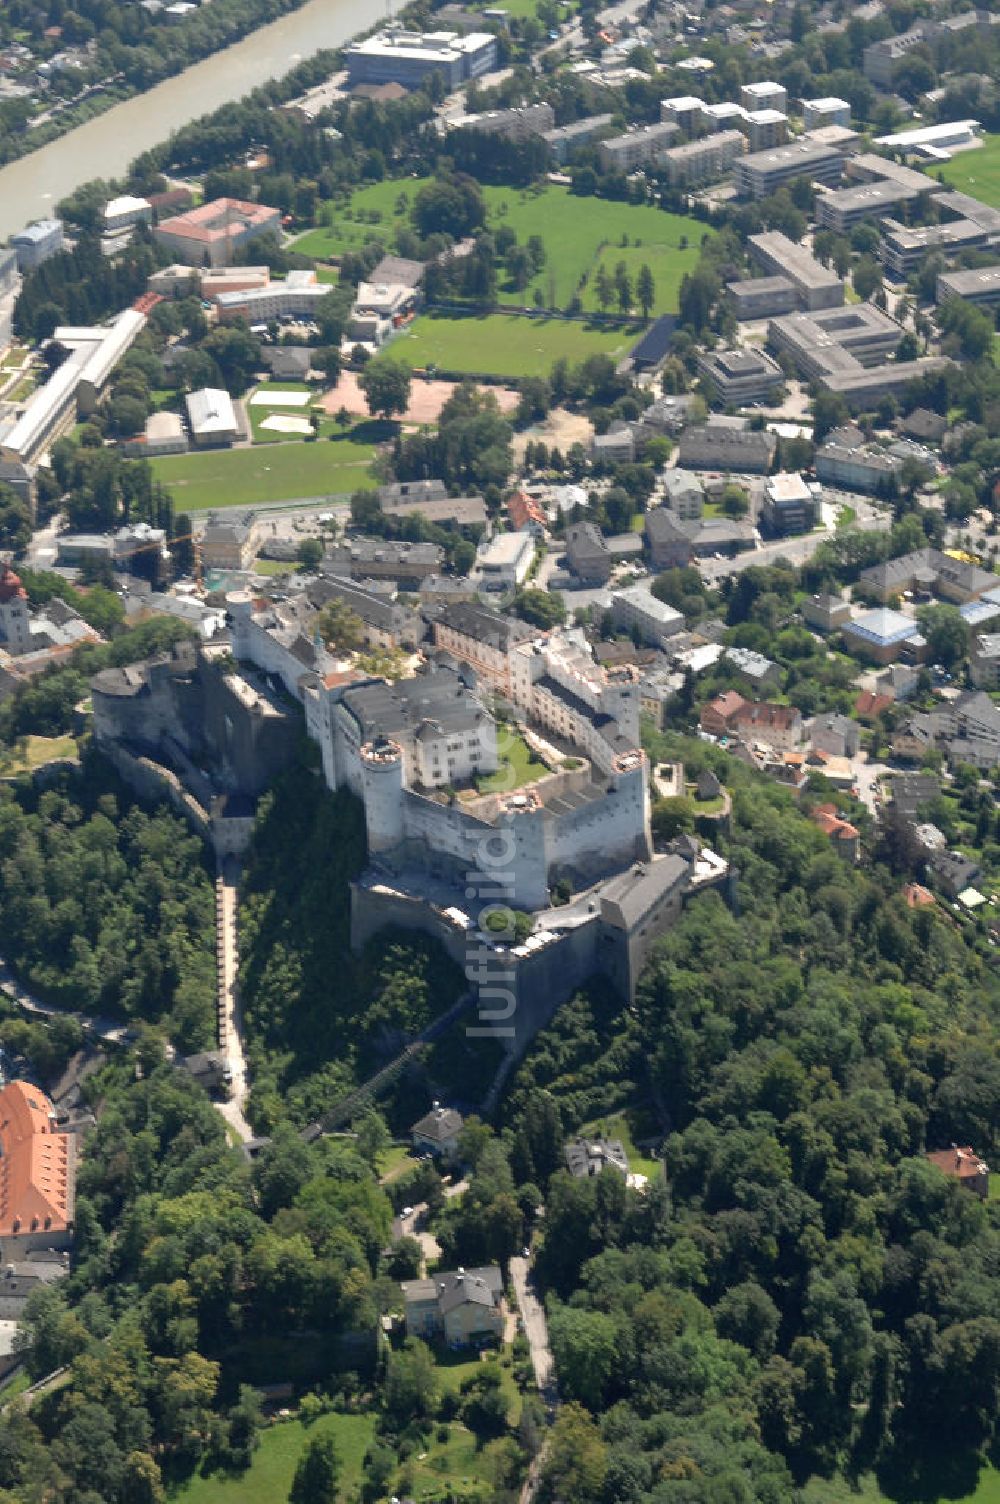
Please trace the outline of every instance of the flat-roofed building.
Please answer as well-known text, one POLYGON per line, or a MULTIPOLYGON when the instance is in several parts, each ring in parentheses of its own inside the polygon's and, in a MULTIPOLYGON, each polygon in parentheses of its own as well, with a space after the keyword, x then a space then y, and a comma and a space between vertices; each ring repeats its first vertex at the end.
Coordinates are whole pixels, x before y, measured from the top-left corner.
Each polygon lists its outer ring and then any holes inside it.
POLYGON ((766 430, 755 431, 743 426, 732 426, 719 417, 704 424, 688 427, 680 437, 677 462, 687 469, 754 474, 767 474, 773 463, 778 443, 775 435, 766 430))
POLYGON ((350 85, 397 83, 408 89, 417 88, 435 74, 439 74, 449 90, 495 69, 497 61, 497 38, 489 32, 474 32, 463 35, 452 30, 419 34, 394 25, 344 48, 344 56, 350 85))
POLYGON ((742 85, 741 90, 740 102, 749 111, 771 110, 785 113, 787 109, 787 92, 784 87, 774 81, 762 81, 742 85))
POLYGON ((575 151, 591 143, 610 127, 614 118, 610 112, 584 118, 547 131, 543 134, 543 139, 549 147, 556 162, 562 165, 571 159, 575 151))
POLYGON ((753 348, 704 351, 698 357, 699 372, 723 406, 737 406, 747 403, 769 400, 784 383, 785 378, 781 366, 763 351, 753 348))
POLYGON ((502 533, 480 546, 472 573, 482 590, 490 592, 502 592, 514 590, 523 583, 531 566, 535 552, 535 540, 533 534, 527 531, 502 533))
POLYGON ((16 252, 19 270, 24 271, 34 269, 62 249, 64 242, 63 224, 57 219, 43 219, 30 224, 23 230, 11 236, 10 245, 16 252))
POLYGON ((768 328, 768 346, 777 353, 789 355, 806 379, 822 379, 836 373, 856 373, 863 367, 882 363, 895 352, 903 333, 902 326, 871 304, 855 304, 842 307, 795 313, 770 321, 768 328))
POLYGON ((766 528, 775 535, 784 536, 806 533, 816 525, 819 509, 816 499, 803 477, 796 473, 780 473, 768 479, 761 511, 761 518, 766 528))
POLYGON ((718 131, 734 128, 744 129, 748 112, 742 105, 728 101, 702 105, 701 122, 709 131, 718 131))
POLYGON ((796 285, 785 275, 776 275, 727 283, 727 291, 737 320, 745 322, 779 316, 796 310, 799 305, 799 294, 796 285))
POLYGON ((886 361, 871 369, 844 370, 822 377, 822 385, 831 392, 842 395, 852 411, 863 411, 877 403, 883 396, 900 394, 913 382, 923 380, 927 375, 954 364, 945 356, 925 356, 912 361, 886 361))
POLYGON ((600 142, 598 146, 598 159, 603 170, 607 172, 616 171, 627 173, 634 171, 637 167, 650 164, 675 141, 680 132, 678 126, 672 121, 661 122, 638 128, 600 142))
POLYGON ((787 279, 796 287, 801 307, 807 311, 840 307, 844 301, 844 284, 834 271, 822 265, 805 246, 791 240, 781 232, 764 232, 749 237, 748 243, 752 259, 767 273, 787 279))
POLYGON ((701 123, 703 111, 705 107, 703 101, 693 96, 675 96, 661 101, 660 112, 661 121, 669 121, 674 123, 682 130, 688 133, 695 131, 701 123))
POLYGON ((919 189, 886 178, 875 182, 860 182, 818 195, 815 206, 815 217, 818 225, 834 230, 837 234, 844 234, 863 221, 870 218, 881 219, 914 202, 927 190, 926 186, 919 189))
POLYGON ((726 175, 745 150, 747 141, 740 130, 727 130, 667 149, 657 158, 657 164, 665 174, 670 185, 674 187, 695 187, 713 182, 726 175))
POLYGON ((806 136, 782 146, 745 156, 737 161, 734 170, 737 191, 740 197, 756 199, 770 196, 779 188, 799 177, 827 184, 839 183, 842 175, 844 158, 834 146, 816 144, 806 136))
POLYGON ((920 265, 926 255, 936 251, 947 256, 962 250, 984 247, 990 242, 990 235, 982 226, 972 220, 960 219, 948 223, 910 227, 890 218, 882 219, 880 230, 879 256, 887 271, 897 279, 904 279, 920 265))
POLYGON ((114 234, 126 229, 134 228, 138 224, 151 224, 153 215, 152 205, 147 198, 131 195, 121 195, 108 201, 104 211, 104 228, 106 233, 114 234))
POLYGON ((458 117, 450 122, 453 129, 476 131, 480 133, 498 136, 516 143, 522 143, 534 137, 541 136, 555 128, 555 115, 552 106, 545 101, 458 117))
POLYGON ((638 585, 615 591, 612 596, 612 621, 615 626, 635 634, 644 642, 656 647, 662 647, 668 639, 684 628, 684 617, 682 613, 653 596, 650 590, 638 585))
POLYGON ((851 113, 850 103, 837 97, 827 96, 825 97, 802 100, 805 127, 807 131, 830 125, 846 127, 850 127, 851 113))
POLYGON ((972 119, 937 123, 933 125, 910 129, 874 138, 873 145, 882 147, 888 150, 908 153, 925 154, 932 159, 939 153, 965 149, 978 144, 982 131, 981 121, 972 119))
POLYGON ((936 300, 939 305, 953 296, 974 304, 991 306, 1000 301, 1000 265, 947 272, 939 275, 936 287, 936 300))
POLYGON ((756 153, 782 145, 786 142, 788 131, 788 118, 781 110, 769 109, 749 110, 744 124, 750 152, 756 153))

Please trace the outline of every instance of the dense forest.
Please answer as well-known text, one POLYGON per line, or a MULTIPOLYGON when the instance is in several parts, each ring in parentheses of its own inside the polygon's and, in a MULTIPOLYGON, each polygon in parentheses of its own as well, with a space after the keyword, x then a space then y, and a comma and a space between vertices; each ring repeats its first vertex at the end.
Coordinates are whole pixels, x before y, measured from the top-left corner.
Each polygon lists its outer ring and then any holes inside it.
POLYGON ((91 1015, 100 1013, 158 1024, 186 1052, 210 1047, 215 1032, 214 891, 202 844, 178 817, 162 806, 148 813, 136 803, 100 758, 88 758, 82 776, 68 770, 39 789, 26 781, 0 788, 0 929, 3 957, 27 986, 47 1001, 91 1015))

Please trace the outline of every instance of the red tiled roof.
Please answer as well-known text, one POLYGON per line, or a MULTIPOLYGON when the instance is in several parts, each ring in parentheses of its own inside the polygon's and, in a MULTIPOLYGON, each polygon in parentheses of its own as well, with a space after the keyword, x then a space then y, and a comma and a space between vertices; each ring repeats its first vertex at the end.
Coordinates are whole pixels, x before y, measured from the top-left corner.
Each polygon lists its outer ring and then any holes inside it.
POLYGON ((858 695, 855 704, 855 710, 860 717, 873 718, 893 703, 893 696, 869 691, 864 691, 858 695))
POLYGON ((41 1231, 62 1232, 70 1226, 73 1213, 72 1136, 56 1130, 53 1106, 43 1092, 21 1080, 14 1080, 0 1091, 0 1238, 41 1231))
POLYGON ((928 1152, 925 1157, 945 1174, 960 1179, 970 1179, 988 1173, 988 1166, 970 1146, 961 1147, 953 1146, 949 1149, 928 1152))
POLYGON ((20 578, 9 565, 0 566, 0 603, 7 603, 15 599, 27 599, 27 595, 20 578))

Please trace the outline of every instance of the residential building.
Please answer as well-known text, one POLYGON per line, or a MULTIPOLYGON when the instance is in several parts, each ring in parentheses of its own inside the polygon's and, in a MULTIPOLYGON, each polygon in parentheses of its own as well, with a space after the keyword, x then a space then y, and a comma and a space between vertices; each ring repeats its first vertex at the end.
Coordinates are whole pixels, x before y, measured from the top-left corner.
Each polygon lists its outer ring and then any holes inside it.
POLYGON ((444 483, 438 480, 426 480, 395 483, 379 487, 377 493, 381 512, 386 516, 405 517, 419 514, 429 523, 437 525, 452 525, 460 529, 487 527, 489 520, 484 501, 480 496, 449 497, 444 483))
POLYGON ((810 742, 816 748, 836 756, 847 757, 856 757, 860 747, 860 730, 858 722, 845 715, 837 714, 816 716, 810 729, 810 742))
POLYGON ((784 384, 785 376, 780 366, 762 350, 751 347, 717 349, 700 353, 698 357, 698 371, 716 398, 724 406, 739 406, 771 400, 784 384))
POLYGON ((251 567, 256 556, 259 533, 256 515, 253 511, 240 512, 236 509, 209 513, 199 546, 203 568, 211 570, 244 572, 251 567))
POLYGON ((408 89, 417 89, 435 74, 439 75, 448 91, 495 69, 497 62, 497 40, 493 34, 480 31, 463 35, 457 32, 415 33, 395 24, 368 37, 350 44, 344 50, 349 86, 396 83, 408 89))
POLYGON ((698 128, 702 120, 704 105, 702 100, 693 96, 677 96, 661 100, 660 111, 661 120, 673 122, 685 133, 692 133, 698 128))
POLYGON ((649 125, 635 128, 619 136, 602 140, 598 146, 598 158, 603 171, 629 174, 638 168, 654 162, 662 152, 674 142, 679 134, 679 128, 673 121, 662 121, 649 125))
POLYGON ((851 611, 849 603, 841 597, 828 594, 817 594, 803 601, 800 608, 803 619, 806 624, 822 632, 830 632, 836 630, 850 619, 851 611))
POLYGON ((754 547, 757 541, 756 531, 751 523, 722 517, 683 520, 665 507, 658 507, 647 513, 645 531, 646 541, 653 567, 660 570, 687 565, 694 558, 717 554, 731 556, 754 547))
POLYGON ((727 284, 727 290, 737 321, 748 322, 783 315, 799 307, 799 293, 795 284, 785 274, 731 282, 727 284))
POLYGON ((986 247, 990 240, 990 233, 974 220, 960 219, 946 223, 909 227, 892 218, 884 218, 880 225, 879 256, 886 269, 894 278, 902 280, 909 276, 932 251, 948 256, 964 250, 986 247))
POLYGON ((843 170, 843 156, 836 147, 816 142, 804 136, 788 144, 757 153, 752 153, 737 160, 734 166, 736 188, 739 197, 757 199, 771 196, 779 188, 799 177, 827 184, 839 183, 843 170))
POLYGON ((864 613, 843 626, 842 635, 849 650, 880 664, 886 664, 897 659, 908 645, 912 646, 919 633, 914 619, 884 606, 864 613))
POLYGON ((595 434, 591 442, 591 456, 596 461, 610 464, 631 463, 635 456, 635 442, 633 428, 624 422, 612 426, 605 434, 595 434))
POLYGON ((926 1160, 950 1178, 957 1180, 962 1187, 969 1190, 983 1201, 989 1200, 989 1166, 972 1147, 952 1145, 949 1149, 930 1151, 925 1154, 926 1160))
POLYGON ((547 101, 458 117, 450 122, 453 129, 467 130, 501 137, 515 143, 522 143, 534 137, 544 136, 555 128, 555 115, 552 106, 547 101))
POLYGON ((34 1248, 66 1249, 72 1243, 75 1196, 75 1141, 73 1135, 59 1130, 54 1107, 42 1091, 26 1080, 14 1079, 0 1089, 0 1162, 4 1167, 0 1179, 0 1244, 5 1264, 34 1248))
POLYGON ((12 343, 13 333, 13 316, 22 281, 18 267, 16 251, 12 248, 7 250, 0 249, 0 360, 4 356, 12 343))
POLYGON ((534 536, 527 532, 504 532, 480 543, 472 573, 473 578, 482 590, 492 593, 510 593, 524 583, 534 559, 536 545, 534 536))
POLYGON ((392 580, 403 589, 418 586, 427 576, 441 571, 444 557, 443 550, 436 544, 385 540, 357 535, 352 535, 329 547, 321 567, 324 573, 357 579, 392 580))
POLYGON ((770 231, 749 236, 748 244, 751 257, 767 274, 784 278, 791 282, 797 290, 800 307, 806 311, 840 307, 844 301, 844 284, 834 271, 822 265, 807 248, 777 231, 770 231))
POLYGON ((777 536, 787 536, 809 532, 816 525, 819 512, 817 500, 809 486, 800 474, 780 473, 767 479, 761 511, 761 521, 769 532, 777 536))
POLYGON ((937 279, 936 302, 940 305, 951 297, 957 297, 976 306, 994 307, 1000 300, 1000 265, 941 273, 937 279))
POLYGON ((27 594, 20 578, 7 563, 0 564, 0 646, 7 654, 18 655, 31 648, 31 632, 30 611, 27 594))
POLYGON ((228 197, 222 197, 161 222, 153 229, 154 238, 180 261, 196 266, 229 266, 236 255, 255 240, 268 235, 279 237, 281 230, 281 211, 274 207, 228 197))
POLYGON ((802 101, 805 130, 810 131, 820 127, 831 125, 845 127, 849 127, 851 122, 851 109, 848 102, 840 98, 827 96, 802 101))
POLYGON ((677 188, 693 188, 716 182, 727 174, 746 149, 746 138, 741 131, 734 129, 721 131, 708 136, 666 149, 657 157, 657 167, 665 176, 670 186, 677 188))
POLYGON ((563 165, 570 161, 577 150, 588 145, 609 128, 614 118, 612 114, 608 113, 588 117, 545 132, 543 138, 550 149, 557 164, 563 165))
POLYGON ((977 881, 982 876, 982 869, 978 862, 956 851, 938 850, 929 852, 927 860, 928 871, 935 877, 949 897, 956 899, 977 881))
POLYGON ((932 548, 925 548, 884 562, 862 571, 858 581, 868 593, 885 602, 906 592, 929 596, 933 591, 954 604, 962 605, 997 587, 999 577, 977 565, 932 548))
POLYGON ((330 601, 336 599, 353 612, 361 624, 364 644, 374 649, 395 649, 402 646, 415 647, 424 636, 425 627, 419 614, 394 600, 394 592, 390 586, 388 592, 348 579, 323 575, 306 586, 306 593, 311 605, 320 610, 330 601))
POLYGON ((192 441, 196 448, 229 447, 240 435, 240 430, 233 402, 228 392, 222 389, 205 388, 186 394, 185 404, 192 441))
POLYGON ((857 864, 860 848, 860 833, 855 826, 840 815, 833 804, 826 804, 816 807, 812 812, 812 820, 829 839, 836 853, 852 865, 857 864))
POLYGON ((566 556, 569 567, 583 585, 605 585, 611 576, 612 556, 605 541, 596 525, 590 521, 570 525, 566 531, 566 556))
POLYGON ((454 1159, 458 1153, 459 1139, 464 1123, 462 1115, 454 1109, 442 1107, 440 1103, 435 1101, 430 1112, 413 1124, 409 1132, 413 1146, 417 1152, 426 1151, 447 1159, 454 1159))
POLYGON ((686 521, 697 521, 702 517, 704 508, 704 489, 700 480, 691 472, 679 467, 664 470, 663 479, 664 503, 677 518, 686 521))
POLYGON ((818 479, 827 485, 870 494, 880 494, 891 488, 902 469, 903 459, 882 445, 866 443, 859 429, 848 428, 832 431, 816 452, 814 463, 818 479))
POLYGON ((1000 633, 973 635, 970 651, 970 676, 974 685, 978 688, 991 691, 1000 690, 1000 633))
POLYGON ((538 538, 543 536, 547 530, 548 518, 544 507, 540 501, 523 491, 518 490, 508 500, 506 505, 511 527, 518 531, 529 530, 538 538))
POLYGON ((832 189, 817 196, 815 204, 815 218, 818 226, 828 228, 841 235, 848 234, 858 223, 871 218, 882 219, 912 203, 931 190, 931 180, 925 179, 922 187, 886 177, 875 181, 861 181, 839 189, 832 189))
POLYGON ((433 1278, 405 1281, 402 1286, 407 1334, 427 1340, 442 1339, 452 1348, 477 1346, 489 1341, 502 1341, 504 1325, 503 1283, 500 1269, 494 1266, 437 1273, 433 1278))
POLYGON ((919 23, 904 33, 877 41, 866 46, 863 53, 863 75, 872 83, 883 89, 892 86, 896 64, 914 48, 924 43, 928 38, 928 29, 926 23, 919 23))
POLYGON ((512 654, 517 645, 534 637, 533 629, 518 619, 501 615, 490 608, 478 604, 456 603, 445 607, 433 622, 434 645, 474 668, 478 675, 507 698, 513 695, 512 654))
POLYGON ((563 1151, 568 1171, 574 1178, 589 1178, 600 1174, 607 1169, 612 1169, 627 1178, 629 1173, 628 1156, 620 1139, 608 1139, 600 1136, 594 1139, 579 1138, 567 1141, 563 1151))
MULTIPOLYGON (((781 671, 778 665, 764 655, 751 649, 735 646, 724 648, 723 657, 756 686, 762 687, 780 684, 781 671)), ((799 740, 801 733, 801 716, 797 723, 799 730, 799 740)))
POLYGON ((717 420, 710 420, 706 423, 687 428, 681 436, 678 448, 678 463, 687 469, 766 474, 772 466, 777 448, 777 440, 774 434, 766 430, 752 430, 724 425, 717 420))
POLYGON ((740 102, 745 109, 751 112, 769 110, 783 113, 787 111, 787 90, 777 82, 763 81, 741 85, 740 102))
POLYGON ((63 224, 58 219, 45 219, 34 222, 10 237, 10 246, 16 252, 18 267, 22 272, 34 269, 62 249, 64 242, 63 224))
POLYGON ((756 154, 782 145, 787 141, 788 127, 787 117, 782 111, 775 109, 761 109, 748 112, 744 125, 750 152, 756 154))
POLYGON ((664 646, 668 638, 681 631, 685 625, 682 613, 658 599, 647 588, 637 585, 615 591, 612 597, 612 620, 615 627, 634 633, 644 642, 657 647, 664 646))

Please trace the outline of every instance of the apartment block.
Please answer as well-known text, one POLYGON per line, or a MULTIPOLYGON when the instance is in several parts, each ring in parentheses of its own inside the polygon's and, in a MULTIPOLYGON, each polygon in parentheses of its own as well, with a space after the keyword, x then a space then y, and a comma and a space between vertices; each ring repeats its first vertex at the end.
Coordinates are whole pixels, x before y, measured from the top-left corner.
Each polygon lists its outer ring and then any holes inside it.
POLYGON ((716 350, 701 353, 697 360, 700 375, 723 406, 737 406, 768 400, 780 389, 785 379, 781 368, 775 360, 759 349, 742 349, 716 350))
POLYGON ((606 172, 616 171, 629 173, 641 166, 649 164, 662 152, 667 149, 680 133, 678 126, 670 120, 635 129, 601 142, 598 147, 598 156, 601 167, 606 172))
POLYGON ((759 153, 785 144, 788 133, 788 117, 780 110, 762 109, 748 112, 744 124, 750 153, 759 153))
POLYGON ((793 311, 799 307, 799 296, 797 287, 787 276, 779 275, 738 281, 727 284, 727 292, 731 301, 734 313, 738 321, 751 321, 779 316, 793 311))
POLYGON ((658 157, 658 164, 672 187, 695 187, 714 182, 725 176, 745 151, 747 141, 740 130, 727 130, 668 149, 658 157))
POLYGON ((936 300, 939 305, 953 296, 977 305, 992 306, 1000 301, 1000 265, 988 267, 942 273, 937 279, 936 300))
POLYGON ((743 85, 741 89, 740 103, 749 111, 771 110, 785 113, 787 109, 787 90, 777 82, 763 81, 743 85))
POLYGON ((919 266, 926 255, 936 251, 948 256, 963 250, 984 247, 990 242, 990 234, 973 220, 961 219, 944 224, 909 227, 892 218, 885 218, 880 225, 879 256, 887 271, 895 278, 904 279, 919 266))
POLYGON ((678 96, 661 100, 660 117, 662 122, 673 122, 684 132, 691 133, 701 125, 704 106, 703 101, 693 96, 678 96))
POLYGON ((836 147, 815 143, 805 137, 771 150, 748 154, 735 164, 735 181, 739 197, 757 199, 769 196, 799 176, 826 184, 840 183, 844 161, 841 153, 836 147))
POLYGON ((610 126, 613 117, 609 112, 585 118, 545 132, 543 137, 557 163, 564 164, 570 159, 575 151, 587 145, 610 126))
POLYGON ((827 126, 850 127, 851 109, 848 102, 840 98, 828 96, 809 100, 802 100, 805 127, 807 131, 827 126))

